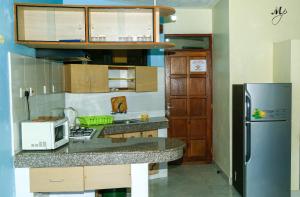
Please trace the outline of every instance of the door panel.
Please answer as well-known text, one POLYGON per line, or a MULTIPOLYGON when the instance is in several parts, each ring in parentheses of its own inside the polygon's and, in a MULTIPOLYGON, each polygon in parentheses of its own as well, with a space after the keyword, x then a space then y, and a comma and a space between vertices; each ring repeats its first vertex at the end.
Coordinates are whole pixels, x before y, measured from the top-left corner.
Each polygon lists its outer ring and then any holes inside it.
POLYGON ((248 151, 250 158, 245 167, 245 173, 244 184, 246 184, 245 196, 248 197, 267 196, 278 197, 286 197, 290 196, 290 175, 291 145, 290 122, 286 121, 274 121, 272 122, 252 122, 250 128, 250 140, 246 139, 247 144, 248 143, 252 145, 247 147, 252 151, 248 151))
POLYGON ((186 65, 187 62, 186 57, 171 57, 171 63, 170 72, 172 75, 181 74, 187 74, 187 70, 186 65))
POLYGON ((171 119, 170 124, 171 129, 172 127, 172 131, 171 136, 183 138, 186 138, 187 136, 187 121, 188 123, 187 119, 171 119))
POLYGON ((205 139, 206 137, 207 126, 207 122, 206 119, 191 119, 190 124, 190 138, 193 139, 197 138, 200 139, 205 139))
POLYGON ((170 80, 171 82, 170 86, 171 90, 170 92, 172 96, 186 96, 187 94, 187 87, 186 89, 187 82, 186 78, 173 78, 170 80))
POLYGON ((211 127, 212 120, 211 116, 212 112, 211 103, 211 57, 209 51, 183 51, 177 51, 167 52, 165 57, 166 67, 165 71, 166 73, 166 110, 168 111, 167 115, 170 121, 170 126, 168 130, 169 136, 172 137, 185 140, 187 144, 186 148, 187 150, 184 156, 184 161, 200 161, 211 162, 212 158, 211 145, 211 138, 212 134, 211 127), (192 72, 196 69, 191 69, 191 60, 201 60, 195 62, 206 62, 206 71, 202 72, 192 72))
POLYGON ((206 78, 204 77, 202 78, 190 78, 190 96, 206 96, 206 78))
POLYGON ((206 145, 204 140, 190 140, 190 149, 189 156, 192 157, 204 157, 206 154, 206 145))
POLYGON ((194 99, 190 99, 190 115, 193 116, 206 116, 207 106, 206 99, 198 99, 192 98, 194 99))
POLYGON ((181 117, 182 115, 183 117, 187 116, 187 100, 185 99, 171 99, 170 102, 170 112, 171 116, 181 117))

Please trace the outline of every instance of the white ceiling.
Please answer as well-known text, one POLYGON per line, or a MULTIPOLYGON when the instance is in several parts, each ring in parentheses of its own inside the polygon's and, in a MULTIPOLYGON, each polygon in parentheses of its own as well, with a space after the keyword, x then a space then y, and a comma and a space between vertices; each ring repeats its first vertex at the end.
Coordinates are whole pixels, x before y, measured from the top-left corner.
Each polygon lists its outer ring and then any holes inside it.
MULTIPOLYGON (((156 0, 156 4, 159 5, 163 5, 180 8, 180 7, 189 8, 210 8, 214 6, 219 0, 156 0)), ((111 1, 122 3, 123 5, 123 3, 135 5, 153 5, 153 0, 113 0, 111 1)))

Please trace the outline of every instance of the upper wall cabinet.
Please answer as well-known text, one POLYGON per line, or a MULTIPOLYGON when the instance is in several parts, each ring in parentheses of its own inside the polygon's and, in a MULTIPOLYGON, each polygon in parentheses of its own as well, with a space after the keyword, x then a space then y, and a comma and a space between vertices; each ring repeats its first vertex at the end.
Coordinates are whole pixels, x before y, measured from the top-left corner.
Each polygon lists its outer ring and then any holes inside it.
POLYGON ((69 8, 47 7, 39 7, 21 6, 17 6, 17 35, 18 41, 59 41, 74 40, 84 42, 85 40, 85 8, 69 8))
POLYGON ((98 9, 90 9, 89 13, 90 21, 90 30, 89 28, 90 36, 90 41, 99 42, 153 42, 154 33, 153 32, 154 28, 153 27, 154 23, 153 18, 153 9, 98 9))
POLYGON ((105 6, 79 6, 59 5, 25 4, 15 4, 15 21, 16 43, 35 48, 49 48, 72 49, 140 49, 163 48, 169 48, 175 45, 168 42, 160 42, 159 31, 159 25, 160 17, 170 15, 176 12, 173 8, 161 6, 115 6, 111 7, 105 6))

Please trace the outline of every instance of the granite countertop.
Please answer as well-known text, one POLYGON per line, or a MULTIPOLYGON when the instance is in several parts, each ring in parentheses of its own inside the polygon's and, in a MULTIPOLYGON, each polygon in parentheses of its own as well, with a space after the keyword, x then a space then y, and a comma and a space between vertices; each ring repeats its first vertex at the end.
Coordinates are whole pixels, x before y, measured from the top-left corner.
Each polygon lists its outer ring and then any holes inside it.
POLYGON ((47 151, 22 151, 14 156, 14 164, 16 168, 28 168, 33 167, 37 168, 42 167, 60 167, 83 166, 110 165, 119 164, 147 163, 166 162, 175 160, 181 158, 183 155, 183 149, 185 146, 184 142, 176 139, 164 138, 136 138, 120 139, 98 138, 100 131, 98 131, 91 140, 72 140, 67 144, 55 150, 47 151))
POLYGON ((153 117, 146 121, 140 121, 137 119, 131 119, 136 122, 134 122, 127 124, 126 123, 120 124, 110 124, 98 127, 97 129, 100 130, 102 130, 102 134, 106 135, 113 134, 125 133, 132 132, 145 131, 150 130, 154 130, 159 129, 168 128, 168 119, 164 117, 153 117))
POLYGON ((55 150, 43 151, 22 151, 14 156, 14 163, 16 168, 41 167, 60 167, 83 166, 105 165, 122 164, 166 162, 175 160, 183 157, 183 149, 186 145, 181 141, 176 139, 164 138, 138 138, 118 139, 102 138, 100 137, 106 134, 112 134, 159 129, 168 127, 168 120, 164 117, 154 117, 144 122, 138 121, 128 124, 117 124, 105 125, 96 127, 98 131, 90 140, 75 140, 71 139, 69 143, 55 150))

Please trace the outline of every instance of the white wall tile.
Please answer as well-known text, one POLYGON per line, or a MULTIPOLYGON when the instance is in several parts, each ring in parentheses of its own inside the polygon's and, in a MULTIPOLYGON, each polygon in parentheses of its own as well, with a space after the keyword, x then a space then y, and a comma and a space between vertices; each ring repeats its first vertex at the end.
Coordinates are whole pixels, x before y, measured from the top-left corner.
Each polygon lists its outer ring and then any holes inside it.
POLYGON ((45 78, 44 75, 44 59, 36 59, 36 76, 37 74, 36 85, 37 89, 36 90, 36 95, 43 95, 44 93, 45 78))
MULTIPOLYGON (((11 54, 11 83, 13 118, 14 151, 17 152, 21 150, 21 130, 20 126, 22 121, 27 120, 27 105, 25 97, 20 98, 20 88, 22 88, 24 92, 26 88, 32 87, 35 91, 35 95, 30 97, 29 96, 29 100, 31 111, 31 119, 37 118, 39 116, 47 116, 51 115, 51 110, 55 108, 63 108, 65 99, 64 97, 64 93, 58 94, 51 94, 43 95, 43 87, 47 81, 50 87, 50 82, 49 78, 50 74, 50 66, 52 62, 47 60, 41 59, 37 59, 29 57, 22 56, 17 54, 11 54), (45 62, 47 62, 47 66, 45 66, 45 62)), ((58 67, 62 67, 62 64, 56 63, 58 67)))
POLYGON ((36 59, 31 57, 25 57, 25 77, 24 75, 25 81, 24 80, 25 87, 28 91, 30 87, 31 88, 35 91, 33 92, 35 92, 37 88, 36 87, 37 74, 36 73, 36 59))

